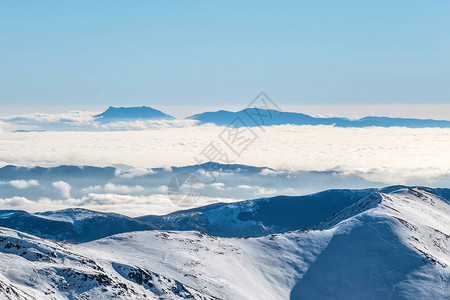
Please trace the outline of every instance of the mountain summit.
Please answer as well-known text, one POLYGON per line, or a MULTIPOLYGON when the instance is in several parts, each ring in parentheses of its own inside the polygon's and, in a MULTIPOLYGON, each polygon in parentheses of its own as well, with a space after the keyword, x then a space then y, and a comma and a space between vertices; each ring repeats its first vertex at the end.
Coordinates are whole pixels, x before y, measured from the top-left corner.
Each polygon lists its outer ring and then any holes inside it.
POLYGON ((109 121, 132 120, 153 120, 162 119, 171 120, 175 118, 173 117, 153 108, 144 106, 140 107, 114 107, 110 106, 105 112, 94 116, 97 121, 109 121))

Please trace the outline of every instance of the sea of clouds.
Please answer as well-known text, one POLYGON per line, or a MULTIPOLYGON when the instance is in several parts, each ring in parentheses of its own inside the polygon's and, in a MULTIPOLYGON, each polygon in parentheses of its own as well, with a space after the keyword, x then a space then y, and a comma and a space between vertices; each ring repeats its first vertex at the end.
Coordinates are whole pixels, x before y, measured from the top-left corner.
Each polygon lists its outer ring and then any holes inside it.
MULTIPOLYGON (((282 194, 298 194, 316 190, 303 187, 299 190, 295 185, 303 185, 301 180, 289 182, 293 187, 277 187, 292 172, 334 172, 329 176, 358 176, 368 182, 389 185, 403 184, 442 187, 448 186, 450 175, 450 129, 430 128, 415 129, 409 128, 341 128, 330 126, 305 126, 287 125, 251 128, 244 136, 251 137, 250 141, 243 140, 240 145, 234 145, 229 138, 235 134, 228 128, 209 124, 200 126, 189 120, 120 122, 102 125, 93 122, 92 113, 72 112, 67 114, 56 115, 38 114, 4 119, 0 121, 0 167, 8 165, 52 167, 63 165, 92 166, 114 166, 118 168, 116 178, 131 179, 153 173, 153 168, 194 165, 212 160, 224 164, 229 163, 271 168, 262 175, 274 178, 272 187, 259 179, 240 184, 223 181, 209 183, 208 188, 216 193, 202 196, 195 206, 219 202, 230 202, 249 198, 264 197, 282 194), (40 131, 45 124, 49 131, 40 131), (69 124, 66 131, 61 124, 69 124), (213 147, 217 153, 210 152, 213 147)), ((34 189, 51 190, 56 193, 34 199, 25 193, 10 194, 0 197, 0 209, 20 209, 39 211, 77 206, 106 211, 120 212, 132 216, 147 213, 163 214, 182 208, 169 199, 162 183, 150 188, 139 184, 116 182, 80 187, 79 194, 75 196, 71 184, 57 179, 47 187, 39 186, 39 178, 33 178, 24 181, 14 180, 0 182, 0 189, 8 188, 23 191, 34 189)), ((327 189, 327 181, 321 187, 327 189)))
POLYGON ((403 184, 415 178, 421 178, 426 184, 450 173, 450 129, 430 128, 419 129, 401 128, 340 128, 329 126, 302 126, 286 125, 256 128, 252 129, 256 137, 244 150, 237 154, 220 137, 227 128, 211 125, 201 126, 163 127, 140 130, 89 132, 85 131, 57 132, 16 132, 4 131, 0 132, 0 165, 38 166, 79 165, 104 166, 126 165, 138 168, 153 168, 157 167, 194 165, 212 158, 218 162, 240 164, 286 170, 323 171, 333 169, 360 175, 367 179, 392 184, 403 184), (205 149, 212 147, 211 143, 226 156, 204 155, 205 149))

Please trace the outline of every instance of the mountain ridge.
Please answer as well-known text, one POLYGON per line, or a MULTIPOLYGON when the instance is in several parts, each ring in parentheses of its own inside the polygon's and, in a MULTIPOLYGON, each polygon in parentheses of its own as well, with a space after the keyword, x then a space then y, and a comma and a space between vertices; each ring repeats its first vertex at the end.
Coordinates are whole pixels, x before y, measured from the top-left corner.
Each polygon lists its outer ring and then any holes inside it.
POLYGON ((179 232, 158 230, 123 233, 76 245, 50 241, 9 229, 0 228, 0 296, 22 299, 66 298, 125 299, 184 299, 261 299, 261 294, 267 299, 446 299, 449 295, 450 269, 449 237, 450 205, 431 190, 418 187, 397 187, 378 191, 361 198, 333 217, 319 229, 299 230, 253 238, 220 238, 194 231, 179 232))
POLYGON ((202 112, 183 118, 176 118, 161 111, 148 106, 132 107, 118 107, 110 106, 104 112, 94 115, 90 112, 82 112, 86 116, 75 115, 71 117, 56 117, 52 118, 50 114, 45 114, 45 118, 33 115, 26 115, 8 118, 0 118, 1 121, 18 126, 10 131, 18 133, 23 132, 71 131, 141 130, 147 126, 151 127, 156 124, 133 124, 135 121, 181 121, 174 124, 168 123, 168 125, 183 126, 191 126, 195 124, 214 124, 218 126, 245 127, 253 127, 279 125, 304 125, 315 126, 320 125, 347 128, 382 127, 431 128, 450 128, 450 120, 440 120, 428 118, 419 118, 376 116, 367 116, 356 119, 351 119, 344 117, 317 117, 298 112, 287 112, 256 107, 246 108, 236 112, 224 110, 202 112))
POLYGON ((450 128, 450 121, 444 120, 405 118, 396 118, 381 116, 368 116, 353 120, 342 117, 314 117, 306 114, 293 112, 284 112, 270 109, 252 108, 247 108, 240 111, 234 112, 223 110, 212 112, 207 112, 201 113, 187 117, 187 119, 199 120, 200 124, 212 123, 219 126, 246 127, 253 127, 291 124, 292 125, 313 125, 311 126, 321 125, 341 127, 347 128, 352 127, 358 128, 375 126, 380 127, 397 127, 420 128, 431 127, 450 128))
POLYGON ((399 190, 417 188, 441 198, 444 202, 449 203, 450 189, 431 189, 419 187, 394 186, 380 189, 344 190, 334 189, 304 196, 280 196, 241 201, 230 203, 217 203, 187 210, 178 211, 165 215, 153 215, 131 218, 120 214, 99 212, 80 208, 75 208, 55 211, 32 213, 10 210, 0 212, 0 227, 6 227, 49 239, 79 243, 91 241, 114 234, 136 231, 155 230, 190 231, 200 231, 213 236, 222 237, 256 237, 298 230, 312 230, 320 228, 321 224, 332 218, 353 207, 357 210, 367 206, 365 198, 385 193, 389 194, 399 190))

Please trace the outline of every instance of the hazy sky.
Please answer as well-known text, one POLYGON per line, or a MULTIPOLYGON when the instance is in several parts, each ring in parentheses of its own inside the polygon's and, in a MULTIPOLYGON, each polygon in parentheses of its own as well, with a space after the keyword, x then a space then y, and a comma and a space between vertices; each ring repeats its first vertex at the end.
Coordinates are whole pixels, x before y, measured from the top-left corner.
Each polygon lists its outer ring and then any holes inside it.
POLYGON ((9 106, 69 106, 146 105, 158 107, 165 105, 230 106, 244 106, 263 90, 283 106, 320 105, 427 104, 450 103, 450 1, 186 1, 36 1, 2 0, 0 11, 0 109, 9 106))

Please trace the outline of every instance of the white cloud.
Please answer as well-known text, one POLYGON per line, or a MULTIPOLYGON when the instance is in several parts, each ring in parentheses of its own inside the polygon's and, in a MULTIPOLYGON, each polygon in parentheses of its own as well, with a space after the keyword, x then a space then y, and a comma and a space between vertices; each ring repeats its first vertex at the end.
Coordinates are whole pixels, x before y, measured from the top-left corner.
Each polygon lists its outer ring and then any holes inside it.
POLYGON ((152 169, 144 168, 132 168, 132 169, 125 171, 118 169, 116 169, 116 174, 114 174, 118 177, 127 178, 131 179, 132 178, 144 176, 146 175, 155 173, 152 169))
POLYGON ((201 196, 198 201, 190 206, 180 206, 170 200, 166 194, 145 195, 123 195, 111 193, 105 194, 91 193, 77 199, 72 198, 68 199, 57 199, 41 198, 36 201, 32 201, 24 197, 0 198, 0 205, 2 209, 25 210, 29 212, 45 211, 52 210, 57 210, 76 207, 82 207, 88 209, 105 212, 111 212, 123 214, 132 217, 147 215, 151 214, 160 215, 165 214, 182 209, 187 209, 206 205, 219 202, 229 203, 243 200, 241 199, 211 197, 201 196))
POLYGON ((19 115, 8 117, 4 117, 0 119, 10 124, 20 125, 23 124, 36 125, 50 123, 66 124, 70 124, 76 126, 94 125, 93 112, 81 111, 71 111, 71 112, 56 114, 39 113, 35 113, 23 115, 19 115))
POLYGON ((267 188, 261 187, 255 192, 255 196, 263 197, 267 197, 276 195, 277 194, 277 190, 273 188, 267 188))
POLYGON ((6 182, 4 181, 0 182, 0 185, 4 185, 8 184, 18 189, 24 189, 37 186, 39 185, 39 181, 35 180, 27 180, 29 181, 23 180, 11 180, 13 181, 6 182))
POLYGON ((172 167, 166 164, 162 166, 163 169, 168 172, 172 172, 173 171, 172 167))
POLYGON ((0 205, 3 207, 9 207, 15 209, 19 206, 24 207, 29 207, 34 205, 34 202, 27 199, 27 198, 15 196, 13 197, 4 199, 0 198, 0 205))
POLYGON ((15 129, 14 125, 11 124, 3 121, 1 119, 0 121, 0 133, 5 132, 9 132, 14 130, 15 129))
POLYGON ((96 186, 90 186, 86 188, 81 189, 81 192, 85 194, 95 192, 99 192, 103 190, 102 186, 98 185, 94 185, 96 186))
POLYGON ((263 168, 259 174, 265 176, 274 176, 286 174, 288 172, 285 170, 276 170, 265 168, 264 169, 263 168))
POLYGON ((4 199, 0 198, 0 204, 3 209, 21 209, 30 212, 54 210, 77 207, 81 207, 98 211, 120 213, 132 217, 154 214, 159 215, 165 214, 182 209, 187 209, 219 202, 229 203, 242 200, 242 199, 207 197, 203 196, 199 198, 197 202, 188 207, 184 206, 182 207, 171 201, 166 194, 146 195, 137 195, 103 194, 90 193, 78 199, 71 198, 67 199, 52 200, 47 198, 41 198, 35 202, 23 197, 16 197, 4 199))
POLYGON ((140 192, 144 191, 144 189, 143 187, 138 185, 134 186, 116 184, 109 183, 104 186, 104 191, 108 193, 128 194, 140 192))
POLYGON ((215 169, 210 170, 202 169, 198 169, 197 172, 199 174, 202 176, 208 177, 215 178, 223 174, 220 170, 213 170, 215 169))
POLYGON ((137 130, 173 128, 177 128, 194 126, 199 121, 195 120, 185 120, 181 119, 169 120, 147 120, 125 121, 121 121, 104 124, 96 122, 94 116, 99 112, 79 111, 70 111, 72 112, 54 114, 42 113, 36 113, 6 117, 0 118, 0 131, 27 130, 55 130, 58 126, 65 129, 76 130, 83 128, 84 130, 95 131, 124 130, 137 130))
POLYGON ((131 194, 140 193, 146 190, 141 186, 140 185, 132 186, 118 184, 108 183, 103 186, 103 187, 99 185, 87 187, 82 189, 81 192, 85 194, 92 193, 108 193, 127 194, 131 194))
POLYGON ((218 190, 224 190, 225 188, 225 184, 220 182, 218 182, 210 184, 210 186, 218 190))
POLYGON ((53 185, 56 188, 60 190, 62 196, 65 198, 69 199, 71 196, 70 197, 71 186, 67 183, 63 181, 58 181, 60 182, 53 182, 52 186, 53 185))
POLYGON ((138 130, 155 129, 176 128, 189 127, 193 126, 199 122, 196 120, 190 120, 176 119, 174 120, 147 120, 125 121, 118 121, 100 125, 100 128, 107 130, 138 130))
POLYGON ((250 189, 254 189, 254 187, 247 185, 239 185, 238 188, 240 189, 244 189, 249 190, 250 189))
POLYGON ((168 187, 167 185, 163 185, 158 187, 158 191, 162 193, 167 193, 168 191, 168 187))

